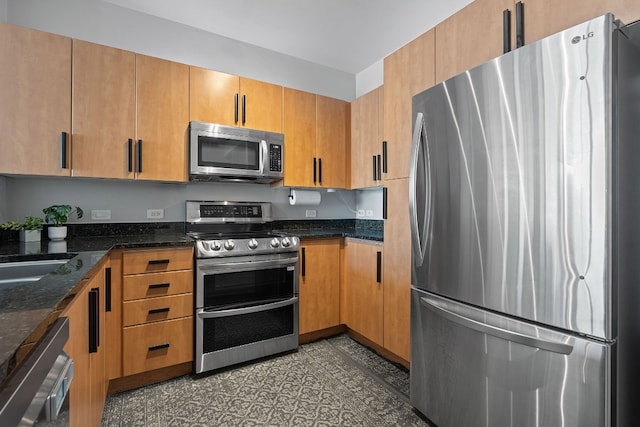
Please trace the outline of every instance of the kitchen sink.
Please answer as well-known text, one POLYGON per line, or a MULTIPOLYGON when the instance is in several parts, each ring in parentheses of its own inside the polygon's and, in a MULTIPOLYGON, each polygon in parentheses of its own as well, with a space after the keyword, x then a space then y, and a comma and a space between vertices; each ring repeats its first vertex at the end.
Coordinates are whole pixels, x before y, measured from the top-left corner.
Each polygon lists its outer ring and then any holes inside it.
POLYGON ((54 259, 52 260, 20 261, 16 262, 0 263, 0 285, 34 282, 39 280, 42 277, 52 272, 69 261, 69 259, 54 259))

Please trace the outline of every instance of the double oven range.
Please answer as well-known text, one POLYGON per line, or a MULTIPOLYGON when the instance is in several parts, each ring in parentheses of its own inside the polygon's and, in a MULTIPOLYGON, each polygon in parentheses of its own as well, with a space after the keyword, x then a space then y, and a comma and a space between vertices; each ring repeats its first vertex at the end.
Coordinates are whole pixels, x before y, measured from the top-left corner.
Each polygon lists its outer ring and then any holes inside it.
POLYGON ((271 355, 296 349, 298 345, 298 260, 299 241, 297 237, 273 233, 269 226, 272 219, 270 203, 186 201, 186 231, 195 241, 195 373, 200 373, 271 355))

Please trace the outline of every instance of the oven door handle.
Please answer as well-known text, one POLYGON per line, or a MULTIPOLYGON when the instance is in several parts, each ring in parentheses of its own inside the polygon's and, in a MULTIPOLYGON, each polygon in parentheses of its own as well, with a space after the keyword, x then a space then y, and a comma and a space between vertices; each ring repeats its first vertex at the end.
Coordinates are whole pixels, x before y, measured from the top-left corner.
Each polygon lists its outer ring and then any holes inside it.
POLYGON ((207 311, 204 309, 199 309, 196 311, 196 315, 201 318, 215 318, 232 316, 255 313, 279 308, 298 303, 298 297, 293 297, 289 299, 272 303, 255 306, 233 309, 214 311, 207 311))
POLYGON ((247 271, 268 268, 275 268, 290 265, 293 267, 298 261, 298 256, 280 259, 271 259, 263 261, 251 262, 244 261, 240 262, 229 262, 213 263, 209 264, 202 260, 198 261, 197 269, 203 271, 212 271, 216 270, 225 271, 232 269, 235 271, 247 271))

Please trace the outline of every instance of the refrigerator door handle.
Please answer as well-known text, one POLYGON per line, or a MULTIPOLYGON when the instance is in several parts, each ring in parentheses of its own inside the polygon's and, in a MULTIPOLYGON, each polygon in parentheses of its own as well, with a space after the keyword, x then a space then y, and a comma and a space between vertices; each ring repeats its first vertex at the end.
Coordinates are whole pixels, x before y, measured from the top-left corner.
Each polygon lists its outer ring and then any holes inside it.
MULTIPOLYGON (((426 296, 420 298, 421 305, 447 319, 468 328, 503 339, 531 347, 545 350, 556 353, 569 355, 573 350, 573 337, 566 335, 565 342, 559 341, 553 341, 528 334, 517 332, 507 330, 498 326, 489 324, 482 320, 471 318, 455 312, 455 307, 430 297, 426 296)), ((502 318, 503 316, 494 315, 502 318)))
POLYGON ((424 116, 422 113, 417 113, 413 136, 409 177, 409 201, 410 223, 412 246, 415 259, 414 262, 415 266, 421 266, 425 260, 426 252, 426 239, 428 231, 430 227, 430 217, 431 181, 428 177, 429 173, 429 157, 424 116), (424 198, 425 204, 422 220, 421 229, 418 216, 418 185, 422 183, 425 185, 424 192, 424 198), (424 179, 419 181, 419 162, 422 161, 424 168, 424 179))

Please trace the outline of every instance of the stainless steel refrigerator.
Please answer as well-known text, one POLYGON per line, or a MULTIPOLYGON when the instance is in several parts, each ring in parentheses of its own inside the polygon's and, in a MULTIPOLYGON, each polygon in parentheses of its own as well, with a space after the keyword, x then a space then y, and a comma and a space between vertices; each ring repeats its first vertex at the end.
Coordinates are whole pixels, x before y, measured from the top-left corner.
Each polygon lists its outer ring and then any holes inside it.
POLYGON ((411 405, 440 427, 495 426, 629 426, 640 422, 640 52, 636 39, 609 14, 505 54, 435 86, 413 97, 414 131, 409 191, 412 240, 411 347, 411 405))

